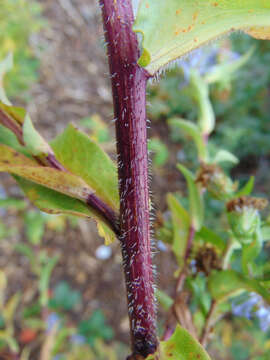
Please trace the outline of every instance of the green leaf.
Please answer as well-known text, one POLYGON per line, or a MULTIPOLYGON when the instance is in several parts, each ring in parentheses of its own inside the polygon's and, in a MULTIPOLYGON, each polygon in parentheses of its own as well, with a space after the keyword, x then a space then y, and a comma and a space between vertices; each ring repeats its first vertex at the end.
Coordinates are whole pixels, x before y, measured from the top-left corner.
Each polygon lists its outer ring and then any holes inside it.
POLYGON ((223 252, 225 250, 226 244, 222 238, 216 233, 208 228, 204 226, 196 233, 196 239, 202 239, 204 242, 213 244, 214 245, 223 252))
POLYGON ((73 174, 48 167, 40 166, 34 161, 17 152, 11 148, 4 145, 0 145, 0 171, 8 172, 49 188, 59 192, 84 201, 87 202, 88 196, 93 193, 93 192, 83 180, 73 174))
POLYGON ((153 74, 170 62, 188 53, 194 49, 228 32, 241 29, 246 30, 253 36, 260 38, 270 38, 270 3, 265 0, 220 0, 216 1, 210 0, 199 1, 195 0, 142 0, 137 15, 133 28, 135 32, 140 32, 143 37, 143 49, 148 55, 147 59, 144 55, 144 60, 142 64, 150 74, 153 74), (162 31, 157 31, 157 29, 162 29, 162 31))
POLYGON ((34 271, 34 273, 37 269, 37 258, 32 247, 29 246, 23 243, 19 243, 15 245, 14 249, 20 253, 28 258, 30 265, 31 263, 32 271, 34 271))
POLYGON ((187 135, 191 137, 195 143, 197 148, 199 158, 202 160, 206 160, 207 158, 207 149, 203 141, 201 133, 199 127, 195 124, 190 121, 185 120, 183 119, 173 118, 168 120, 168 124, 173 127, 178 128, 184 131, 187 135))
POLYGON ((204 360, 210 360, 209 356, 204 349, 199 343, 198 341, 194 339, 188 331, 178 325, 177 325, 176 329, 174 333, 168 341, 161 341, 159 349, 156 354, 150 355, 145 359, 149 360, 153 360, 157 359, 157 355, 159 360, 191 360, 195 359, 204 360))
POLYGON ((223 301, 232 296, 235 296, 244 291, 256 292, 260 295, 270 304, 270 295, 269 291, 260 284, 260 282, 254 279, 251 279, 233 270, 223 270, 225 271, 213 272, 210 276, 208 282, 208 287, 211 294, 214 299, 220 302, 223 301))
POLYGON ((270 239, 270 226, 269 222, 266 222, 266 223, 262 225, 261 229, 262 237, 263 241, 269 241, 270 239))
POLYGON ((247 183, 233 196, 236 198, 243 196, 247 196, 251 194, 253 190, 254 186, 254 182, 255 180, 254 176, 251 176, 247 183))
POLYGON ((91 139, 95 141, 100 144, 103 143, 109 142, 111 138, 110 137, 108 126, 101 118, 98 114, 94 114, 93 116, 84 118, 78 122, 84 127, 84 128, 91 131, 91 139))
POLYGON ((174 302, 174 300, 168 295, 163 291, 162 290, 157 288, 155 291, 155 295, 158 301, 161 305, 165 311, 168 311, 173 304, 174 302))
POLYGON ((190 83, 192 90, 192 95, 197 103, 199 108, 198 121, 198 125, 203 137, 209 136, 214 129, 215 125, 215 116, 213 108, 209 96, 209 86, 199 74, 196 70, 191 71, 190 83))
POLYGON ((185 250, 186 250, 187 242, 189 234, 190 222, 189 214, 187 212, 180 203, 172 194, 168 194, 167 199, 168 205, 171 212, 172 221, 173 227, 173 238, 172 249, 175 255, 180 266, 183 266, 185 250))
POLYGON ((187 181, 189 197, 189 205, 191 217, 191 220, 192 224, 196 231, 199 231, 203 223, 204 215, 204 209, 202 197, 200 194, 198 187, 196 185, 193 174, 181 164, 178 164, 177 167, 182 173, 187 181))
POLYGON ((53 296, 49 301, 49 302, 48 306, 52 309, 59 309, 70 310, 74 308, 75 306, 81 302, 81 295, 78 291, 72 290, 68 283, 64 281, 61 281, 56 287, 53 292, 53 296))
POLYGON ((4 60, 0 62, 0 100, 5 103, 5 104, 10 105, 10 103, 7 97, 4 89, 3 82, 4 75, 12 69, 13 65, 13 57, 12 53, 9 53, 4 60))
POLYGON ((249 244, 242 244, 242 267, 243 273, 247 276, 253 276, 254 271, 253 270, 256 266, 255 262, 254 261, 260 253, 262 249, 262 238, 260 228, 260 224, 253 238, 253 241, 249 244))
POLYGON ((40 212, 34 211, 27 211, 24 217, 24 221, 26 228, 26 234, 28 239, 32 244, 36 245, 40 244, 44 233, 45 226, 45 222, 44 215, 43 216, 40 212))
POLYGON ((35 156, 46 155, 50 152, 51 152, 50 146, 48 144, 43 138, 36 130, 33 125, 29 115, 27 114, 25 115, 23 126, 23 138, 25 145, 27 149, 30 153, 31 154, 35 156))
POLYGON ((17 138, 9 129, 5 127, 0 124, 0 144, 2 144, 6 145, 23 154, 27 156, 28 154, 27 150, 18 142, 17 138))
POLYGON ((114 334, 112 329, 110 328, 112 327, 107 326, 105 322, 105 318, 101 310, 95 310, 89 319, 81 321, 78 327, 78 333, 86 338, 88 344, 92 346, 93 346, 96 338, 100 338, 106 340, 111 340, 114 334))
POLYGON ((48 292, 49 288, 49 284, 52 272, 57 263, 59 259, 58 255, 53 257, 48 259, 48 260, 44 267, 42 268, 40 277, 39 281, 40 301, 42 306, 47 306, 49 300, 49 296, 48 292))
POLYGON ((59 214, 63 213, 77 216, 88 217, 97 217, 97 214, 89 208, 86 204, 79 200, 65 195, 45 187, 19 177, 15 175, 15 179, 26 195, 39 209, 47 213, 52 214, 59 214))
POLYGON ((239 162, 238 158, 233 154, 226 150, 222 149, 218 151, 217 151, 214 157, 211 161, 211 163, 218 164, 225 162, 229 162, 234 164, 238 164, 239 162))
POLYGON ((209 83, 219 82, 223 82, 227 80, 234 73, 247 63, 247 62, 253 54, 255 50, 255 47, 253 47, 238 59, 234 61, 227 62, 217 65, 207 74, 206 75, 204 79, 209 83))
POLYGON ((115 210, 117 211, 119 207, 119 203, 118 184, 116 166, 104 151, 85 134, 77 130, 74 126, 70 124, 61 135, 54 139, 51 145, 57 159, 64 167, 84 180, 96 193, 99 198, 100 198, 115 210))
POLYGON ((23 210, 25 209, 27 205, 25 200, 16 198, 9 197, 11 198, 3 198, 5 199, 0 198, 0 208, 5 208, 19 210, 23 210))
POLYGON ((6 344, 12 352, 17 353, 19 352, 19 346, 16 340, 10 335, 6 332, 2 331, 0 333, 0 341, 6 344))
POLYGON ((169 156, 169 152, 167 146, 158 138, 152 138, 148 140, 148 150, 152 151, 154 153, 153 162, 155 166, 160 167, 164 165, 167 161, 169 156))
POLYGON ((209 311, 211 304, 211 296, 207 290, 206 277, 201 275, 202 274, 199 274, 195 277, 191 277, 187 278, 187 283, 192 291, 192 306, 196 305, 196 307, 199 307, 205 317, 206 317, 209 311))

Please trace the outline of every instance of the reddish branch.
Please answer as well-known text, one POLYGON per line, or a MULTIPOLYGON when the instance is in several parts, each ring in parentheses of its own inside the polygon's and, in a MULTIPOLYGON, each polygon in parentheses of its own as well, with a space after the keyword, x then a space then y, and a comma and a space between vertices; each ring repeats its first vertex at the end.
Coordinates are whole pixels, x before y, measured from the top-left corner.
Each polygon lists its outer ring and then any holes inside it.
POLYGON ((107 43, 108 57, 111 77, 114 111, 116 122, 116 130, 118 161, 118 168, 120 199, 120 235, 127 292, 128 309, 130 322, 132 350, 133 352, 132 359, 140 356, 144 357, 155 352, 158 343, 156 335, 156 320, 150 238, 149 199, 148 180, 148 165, 146 119, 146 83, 149 75, 136 64, 139 56, 139 49, 136 35, 132 32, 133 14, 131 0, 99 0, 102 10, 105 36, 107 43))

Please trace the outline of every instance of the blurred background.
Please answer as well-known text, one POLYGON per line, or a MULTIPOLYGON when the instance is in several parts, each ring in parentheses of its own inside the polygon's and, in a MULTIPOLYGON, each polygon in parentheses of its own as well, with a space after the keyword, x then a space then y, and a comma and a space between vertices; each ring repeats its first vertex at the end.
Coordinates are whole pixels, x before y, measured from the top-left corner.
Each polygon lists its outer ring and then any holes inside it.
MULTIPOLYGON (((115 243, 108 247, 104 246, 93 222, 70 217, 43 214, 28 203, 10 175, 0 173, 0 351, 20 354, 20 359, 60 360, 67 359, 124 359, 128 352, 129 327, 119 244, 115 243)), ((109 78, 99 9, 95 0, 2 0, 0 7, 0 61, 12 51, 14 59, 14 67, 5 78, 5 88, 13 103, 27 107, 35 126, 47 140, 51 140, 71 122, 86 132, 115 159, 115 141, 109 78)), ((229 78, 210 89, 217 120, 216 130, 210 139, 212 152, 220 144, 240 159, 239 164, 227 169, 234 178, 243 183, 255 174, 255 194, 270 197, 270 120, 270 42, 257 41, 239 33, 208 48, 209 56, 221 61, 225 53, 237 59, 254 45, 256 49, 245 65, 229 78)), ((174 280, 173 274, 177 267, 173 254, 159 236, 159 229, 169 217, 165 193, 176 192, 185 197, 185 183, 175 164, 180 161, 192 167, 196 161, 194 148, 178 130, 170 128, 167 121, 177 115, 192 120, 196 118, 197 110, 187 89, 189 66, 200 66, 195 58, 182 63, 148 86, 148 112, 151 125, 149 130, 152 171, 151 185, 155 210, 154 228, 157 233, 155 262, 157 266, 156 284, 169 294, 173 292, 174 280)), ((270 311, 261 314, 262 318, 250 319, 251 304, 231 312, 220 321, 209 350, 215 359, 230 360, 270 359, 270 311)), ((165 317, 160 309, 160 332, 163 328, 165 317)), ((212 203, 211 213, 218 213, 218 203, 212 203)), ((269 256, 270 249, 266 249, 265 257, 269 256)))

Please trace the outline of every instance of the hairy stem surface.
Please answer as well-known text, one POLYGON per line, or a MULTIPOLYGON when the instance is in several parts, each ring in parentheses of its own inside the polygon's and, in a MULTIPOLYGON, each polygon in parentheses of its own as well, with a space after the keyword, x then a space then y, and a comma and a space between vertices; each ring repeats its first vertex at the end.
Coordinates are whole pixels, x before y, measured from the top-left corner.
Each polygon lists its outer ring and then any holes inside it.
POLYGON ((120 195, 120 235, 127 292, 127 298, 130 324, 133 355, 137 354, 145 357, 149 354, 154 353, 157 347, 155 306, 154 295, 150 237, 149 201, 148 180, 148 165, 146 119, 146 84, 148 76, 146 72, 136 64, 139 56, 139 50, 136 35, 132 32, 133 14, 131 0, 100 0, 102 9, 104 28, 107 44, 112 86, 117 143, 119 187, 120 195))

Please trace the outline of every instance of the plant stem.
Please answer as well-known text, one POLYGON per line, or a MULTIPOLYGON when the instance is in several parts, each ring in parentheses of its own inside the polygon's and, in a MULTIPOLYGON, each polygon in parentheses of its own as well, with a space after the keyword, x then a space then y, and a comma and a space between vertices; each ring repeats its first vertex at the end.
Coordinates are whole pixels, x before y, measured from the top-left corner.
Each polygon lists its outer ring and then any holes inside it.
MULTIPOLYGON (((216 310, 218 304, 216 300, 212 300, 211 306, 209 311, 207 315, 206 321, 204 326, 200 340, 201 344, 205 347, 207 345, 208 337, 211 330, 215 323, 216 323, 217 319, 214 319, 215 310, 216 310)), ((230 258, 233 252, 235 244, 234 243, 232 239, 229 239, 226 247, 224 252, 222 256, 222 262, 221 260, 222 268, 223 270, 227 269, 229 264, 230 258)))
POLYGON ((12 131, 16 136, 20 144, 23 145, 23 133, 21 127, 16 122, 11 119, 9 115, 5 113, 6 112, 1 109, 0 110, 0 124, 12 131))
POLYGON ((190 225, 189 230, 186 248, 185 251, 184 260, 184 264, 182 269, 178 277, 175 290, 175 298, 177 295, 181 290, 185 281, 187 274, 187 270, 188 260, 192 246, 192 244, 195 234, 195 229, 193 225, 190 225))
POLYGON ((139 48, 136 35, 132 30, 133 18, 132 4, 130 0, 100 0, 102 11, 105 37, 107 42, 107 47, 111 78, 114 109, 114 114, 116 121, 116 130, 118 161, 118 168, 120 199, 120 235, 127 292, 127 297, 130 325, 132 350, 134 358, 138 355, 144 357, 155 352, 158 343, 156 335, 156 320, 150 235, 149 201, 148 178, 148 164, 146 118, 146 83, 149 76, 137 63, 139 55, 139 48))
POLYGON ((206 321, 204 326, 200 340, 200 342, 204 347, 207 345, 208 337, 211 331, 213 324, 213 316, 217 306, 217 302, 214 300, 212 300, 211 306, 209 311, 207 315, 206 321))

